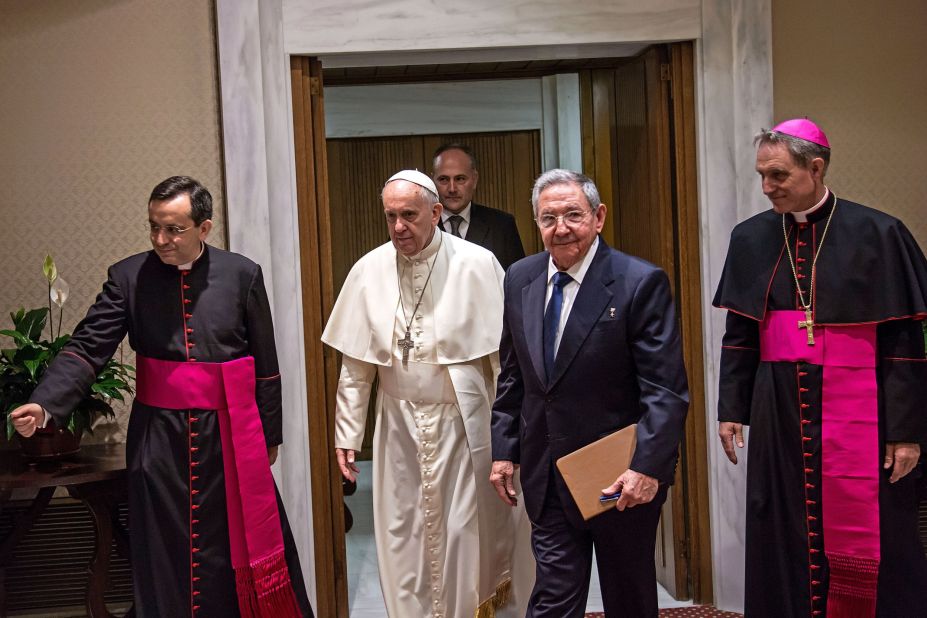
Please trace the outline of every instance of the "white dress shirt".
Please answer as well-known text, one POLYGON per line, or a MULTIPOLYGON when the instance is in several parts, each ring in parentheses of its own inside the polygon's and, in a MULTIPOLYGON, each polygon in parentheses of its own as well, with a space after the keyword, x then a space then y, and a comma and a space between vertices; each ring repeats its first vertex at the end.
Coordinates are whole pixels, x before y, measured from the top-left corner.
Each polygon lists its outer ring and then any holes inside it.
POLYGON ((451 233, 451 225, 447 222, 450 217, 456 214, 464 219, 460 223, 458 230, 461 238, 466 239, 466 237, 469 226, 472 202, 458 213, 454 213, 445 208, 442 210, 441 221, 444 229, 447 233, 451 233))
MULTIPOLYGON (((563 288, 563 302, 555 341, 554 354, 555 358, 559 347, 563 330, 566 324, 580 286, 597 250, 599 240, 598 235, 583 258, 565 271, 573 280, 567 283, 563 288)), ((545 300, 545 312, 551 297, 553 286, 552 282, 554 274, 559 270, 554 264, 553 259, 549 258, 547 288, 545 300)))

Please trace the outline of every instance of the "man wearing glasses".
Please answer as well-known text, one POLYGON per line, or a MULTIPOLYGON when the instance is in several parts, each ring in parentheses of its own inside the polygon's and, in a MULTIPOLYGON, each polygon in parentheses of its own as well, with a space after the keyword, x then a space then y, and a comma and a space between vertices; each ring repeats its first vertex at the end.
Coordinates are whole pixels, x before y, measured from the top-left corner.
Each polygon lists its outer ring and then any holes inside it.
POLYGON ((109 268, 108 281, 67 345, 50 366, 27 404, 10 413, 16 431, 27 437, 52 419, 59 423, 84 398, 96 376, 126 336, 137 355, 137 391, 129 423, 126 452, 129 481, 129 514, 136 616, 312 616, 295 546, 270 470, 282 440, 280 380, 270 308, 260 266, 242 256, 206 245, 212 226, 212 197, 206 188, 190 177, 174 176, 156 185, 149 199, 147 225, 153 250, 127 258, 109 268))
POLYGON ((546 251, 517 262, 507 271, 500 359, 502 367, 492 414, 492 472, 490 478, 500 498, 509 505, 515 505, 514 470, 519 466, 537 566, 527 617, 580 618, 585 612, 593 548, 596 556, 606 616, 658 616, 654 555, 657 521, 674 473, 688 405, 688 393, 680 340, 667 275, 656 266, 610 248, 598 236, 604 225, 606 212, 593 181, 580 173, 557 169, 542 174, 535 183, 531 199, 546 251), (621 493, 615 508, 584 522, 554 462, 563 456, 635 422, 638 438, 630 469, 620 475, 602 494, 621 493))

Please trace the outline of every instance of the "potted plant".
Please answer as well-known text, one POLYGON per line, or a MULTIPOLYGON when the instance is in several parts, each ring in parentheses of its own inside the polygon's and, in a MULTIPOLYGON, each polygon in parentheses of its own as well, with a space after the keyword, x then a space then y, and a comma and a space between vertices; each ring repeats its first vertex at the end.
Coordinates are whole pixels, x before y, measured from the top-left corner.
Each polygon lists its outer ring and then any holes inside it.
MULTIPOLYGON (((58 275, 53 260, 48 256, 43 268, 49 287, 49 307, 28 310, 22 309, 10 314, 13 329, 0 330, 0 334, 12 339, 13 347, 0 349, 0 410, 5 415, 7 439, 11 439, 15 431, 9 417, 10 412, 26 402, 50 363, 70 340, 70 334, 61 334, 61 317, 68 292, 67 284, 58 275), (52 318, 52 302, 59 308, 57 337, 52 318), (41 338, 47 324, 49 331, 49 339, 41 338)), ((54 420, 43 430, 39 430, 30 438, 20 438, 21 447, 26 457, 56 457, 77 452, 84 430, 92 434, 92 423, 100 416, 114 418, 113 400, 124 401, 124 395, 134 393, 130 383, 135 368, 112 358, 103 368, 91 388, 91 392, 70 414, 64 426, 55 426, 54 420)))

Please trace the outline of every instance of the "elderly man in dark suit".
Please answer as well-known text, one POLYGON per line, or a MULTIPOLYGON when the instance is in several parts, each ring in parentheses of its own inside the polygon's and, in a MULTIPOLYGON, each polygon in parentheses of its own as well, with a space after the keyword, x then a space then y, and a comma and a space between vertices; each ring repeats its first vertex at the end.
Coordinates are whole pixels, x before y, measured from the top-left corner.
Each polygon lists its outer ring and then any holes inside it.
POLYGON ((594 183, 581 173, 553 169, 537 178, 531 199, 546 251, 518 262, 506 274, 504 320, 500 351, 502 369, 492 416, 493 483, 502 501, 515 505, 514 471, 519 465, 527 513, 532 522, 532 544, 537 563, 536 579, 527 614, 530 618, 584 616, 593 552, 595 548, 606 616, 658 616, 654 553, 657 521, 674 473, 688 405, 687 381, 668 276, 658 267, 610 248, 598 236, 607 215, 594 183), (631 467, 602 493, 622 492, 615 508, 584 522, 555 464, 556 459, 632 423, 638 423, 638 440, 631 467))
POLYGON ((433 162, 433 178, 439 193, 440 200, 444 207, 441 219, 441 225, 443 230, 488 249, 494 254, 504 269, 526 255, 519 235, 514 217, 510 213, 471 202, 479 180, 476 158, 471 148, 462 144, 450 143, 439 147, 435 152, 433 162))

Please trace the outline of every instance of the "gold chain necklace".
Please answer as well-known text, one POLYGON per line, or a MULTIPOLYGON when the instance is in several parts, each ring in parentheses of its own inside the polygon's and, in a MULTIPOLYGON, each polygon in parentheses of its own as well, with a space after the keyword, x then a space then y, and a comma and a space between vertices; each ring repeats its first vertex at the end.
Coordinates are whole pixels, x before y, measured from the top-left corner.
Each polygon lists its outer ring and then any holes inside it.
POLYGON ((785 213, 782 214, 782 226, 786 249, 793 276, 799 296, 800 302, 805 311, 805 320, 798 321, 798 328, 805 328, 807 332, 807 343, 810 347, 815 344, 813 331, 812 298, 814 290, 816 270, 816 263, 820 254, 831 221, 836 210, 836 195, 834 201, 832 211, 828 216, 822 236, 814 255, 811 270, 811 278, 807 303, 805 303, 803 292, 800 285, 795 262, 790 250, 788 233, 786 229, 785 213))
MULTIPOLYGON (((408 363, 409 351, 415 346, 410 334, 411 325, 414 320, 422 301, 426 289, 437 261, 443 241, 443 232, 439 239, 439 245, 436 251, 434 259, 429 268, 428 275, 413 310, 411 318, 406 319, 405 307, 402 296, 402 278, 404 274, 404 267, 398 275, 399 301, 402 311, 405 329, 405 333, 404 337, 397 340, 398 345, 402 351, 402 363, 408 363)), ((397 263, 397 269, 400 267, 397 263)))

